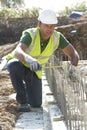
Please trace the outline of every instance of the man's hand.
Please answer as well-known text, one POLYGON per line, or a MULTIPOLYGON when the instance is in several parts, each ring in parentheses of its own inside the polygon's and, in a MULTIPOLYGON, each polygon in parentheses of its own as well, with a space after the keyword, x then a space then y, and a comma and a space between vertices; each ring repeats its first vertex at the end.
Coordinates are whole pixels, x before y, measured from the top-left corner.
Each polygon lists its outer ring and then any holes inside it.
POLYGON ((26 55, 28 56, 25 56, 25 61, 29 64, 30 68, 30 70, 36 72, 34 71, 41 70, 42 69, 42 65, 34 58, 30 56, 26 55))
POLYGON ((42 68, 41 64, 40 64, 36 61, 32 61, 34 62, 30 63, 30 70, 35 72, 35 71, 43 69, 42 68))
POLYGON ((70 65, 68 71, 71 76, 73 74, 73 70, 72 65, 70 65))

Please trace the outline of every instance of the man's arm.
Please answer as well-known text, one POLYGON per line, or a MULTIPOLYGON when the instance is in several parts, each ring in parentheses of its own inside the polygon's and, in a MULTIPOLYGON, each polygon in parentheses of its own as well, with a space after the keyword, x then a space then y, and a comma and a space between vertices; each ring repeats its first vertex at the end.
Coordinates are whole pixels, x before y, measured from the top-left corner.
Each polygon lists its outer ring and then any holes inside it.
POLYGON ((42 68, 41 64, 36 60, 36 59, 25 53, 27 48, 27 46, 25 44, 21 43, 19 43, 19 44, 14 51, 14 56, 22 62, 27 62, 25 63, 29 64, 30 68, 30 70, 35 72, 35 71, 43 69, 42 68))
POLYGON ((16 58, 20 60, 21 62, 25 62, 25 57, 27 54, 25 52, 27 48, 27 46, 25 44, 21 43, 20 42, 14 51, 14 54, 16 58))
POLYGON ((27 46, 23 43, 19 43, 19 44, 14 51, 14 56, 22 62, 27 62, 29 64, 34 61, 35 61, 37 60, 26 53, 27 46))
POLYGON ((70 59, 72 65, 77 66, 78 65, 79 57, 78 53, 75 49, 70 43, 68 46, 67 46, 63 49, 62 49, 65 55, 67 55, 70 59))

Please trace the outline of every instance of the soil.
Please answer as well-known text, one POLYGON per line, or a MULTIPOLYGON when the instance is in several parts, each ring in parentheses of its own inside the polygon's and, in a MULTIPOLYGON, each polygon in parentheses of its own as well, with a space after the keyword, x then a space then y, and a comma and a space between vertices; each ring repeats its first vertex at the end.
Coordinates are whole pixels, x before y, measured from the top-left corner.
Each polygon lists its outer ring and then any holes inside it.
POLYGON ((17 104, 16 100, 8 98, 10 97, 8 96, 15 92, 12 86, 9 76, 8 72, 5 70, 3 70, 0 74, 0 130, 12 130, 13 126, 14 127, 19 113, 17 111, 17 104))
MULTIPOLYGON (((18 111, 17 110, 17 104, 16 100, 9 98, 9 95, 13 94, 15 91, 13 88, 13 86, 12 86, 8 71, 6 70, 8 69, 5 69, 1 71, 0 74, 0 130, 12 130, 15 125, 17 119, 19 115, 18 111)), ((1 52, 1 49, 2 51, 2 53, 0 53, 0 58, 1 57, 2 57, 3 54, 6 53, 4 54, 8 53, 8 47, 10 48, 10 46, 11 45, 2 45, 4 46, 0 46, 0 51, 1 52)), ((14 43, 13 47, 11 47, 12 48, 14 48, 15 44, 14 43)), ((13 49, 9 50, 11 51, 13 49)))

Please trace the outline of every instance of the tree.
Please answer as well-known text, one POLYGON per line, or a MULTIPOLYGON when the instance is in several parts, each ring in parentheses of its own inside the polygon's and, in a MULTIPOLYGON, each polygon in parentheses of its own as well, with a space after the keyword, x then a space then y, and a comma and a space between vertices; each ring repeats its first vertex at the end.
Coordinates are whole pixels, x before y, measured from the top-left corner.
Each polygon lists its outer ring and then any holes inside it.
POLYGON ((6 6, 10 8, 11 7, 17 7, 17 5, 21 4, 19 5, 23 4, 23 0, 0 0, 1 1, 1 5, 4 6, 6 6))
POLYGON ((7 1, 8 0, 0 0, 1 4, 1 6, 2 6, 6 5, 7 1))
POLYGON ((68 15, 73 11, 83 11, 83 12, 87 11, 87 6, 85 1, 81 2, 80 2, 75 5, 71 6, 73 7, 67 7, 69 6, 65 7, 65 9, 61 11, 58 11, 59 16, 64 16, 68 15))

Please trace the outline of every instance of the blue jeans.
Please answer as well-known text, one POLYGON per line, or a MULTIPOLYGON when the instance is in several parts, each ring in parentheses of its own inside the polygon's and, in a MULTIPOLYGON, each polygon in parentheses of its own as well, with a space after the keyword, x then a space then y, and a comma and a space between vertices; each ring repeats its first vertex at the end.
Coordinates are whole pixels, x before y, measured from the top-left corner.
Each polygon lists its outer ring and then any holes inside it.
POLYGON ((9 60, 7 64, 7 68, 9 72, 12 83, 17 94, 16 95, 16 100, 19 101, 17 102, 21 104, 28 103, 33 107, 40 107, 42 103, 42 80, 37 77, 37 75, 28 68, 23 65, 19 60, 15 59, 10 59, 12 60, 9 60))

